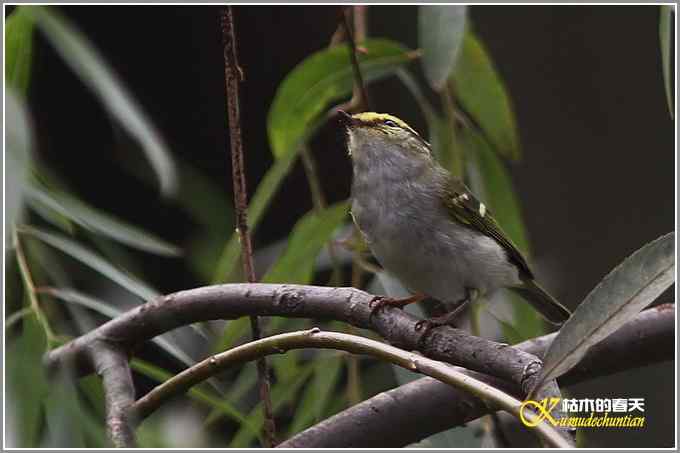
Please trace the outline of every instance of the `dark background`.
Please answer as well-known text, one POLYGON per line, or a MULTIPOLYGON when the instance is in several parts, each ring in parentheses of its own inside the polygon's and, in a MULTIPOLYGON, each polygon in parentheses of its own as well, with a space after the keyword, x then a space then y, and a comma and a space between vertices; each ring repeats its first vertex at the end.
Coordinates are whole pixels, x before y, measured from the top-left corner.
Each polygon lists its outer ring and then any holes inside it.
MULTIPOLYGON (((668 113, 662 80, 658 33, 658 7, 517 7, 475 6, 470 8, 472 21, 506 83, 517 113, 524 158, 510 168, 524 212, 538 275, 558 298, 573 309, 608 271, 641 245, 674 229, 674 123, 668 113)), ((63 10, 100 49, 161 130, 173 153, 194 164, 231 194, 222 55, 217 7, 116 7, 63 7, 63 10)), ((36 121, 40 156, 68 180, 82 198, 181 245, 196 226, 175 204, 161 200, 155 188, 141 183, 116 162, 136 152, 121 145, 121 136, 97 101, 42 39, 38 40, 29 102, 36 121)), ((249 191, 253 190, 272 161, 266 135, 266 115, 280 81, 308 54, 327 46, 338 20, 337 7, 266 7, 237 7, 235 11, 240 60, 247 77, 242 89, 242 110, 249 191)), ((672 447, 676 422, 674 418, 674 364, 663 364, 572 387, 571 397, 645 397, 648 428, 640 431, 611 429, 587 432, 589 447, 672 447)), ((276 197, 255 239, 258 245, 285 237, 297 218, 312 207, 304 175, 299 163, 276 197)), ((329 200, 343 200, 349 195, 350 167, 336 126, 328 125, 312 143, 329 200)), ((416 11, 414 7, 370 7, 369 35, 391 38, 417 48, 416 11)), ((370 87, 376 110, 394 113, 425 133, 426 127, 409 93, 394 79, 370 87)), ((179 263, 149 258, 151 280, 164 292, 202 284, 179 263)), ((660 301, 674 302, 669 291, 660 301)))

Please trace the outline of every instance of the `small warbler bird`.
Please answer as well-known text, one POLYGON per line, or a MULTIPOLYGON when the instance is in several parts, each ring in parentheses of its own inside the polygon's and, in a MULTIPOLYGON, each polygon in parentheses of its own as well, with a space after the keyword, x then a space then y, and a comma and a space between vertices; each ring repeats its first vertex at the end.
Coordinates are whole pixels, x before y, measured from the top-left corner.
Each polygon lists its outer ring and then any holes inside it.
POLYGON ((391 115, 368 112, 351 115, 341 111, 340 118, 347 131, 347 143, 353 166, 352 203, 351 211, 353 219, 375 257, 386 270, 397 278, 415 295, 401 300, 386 299, 384 303, 400 306, 419 301, 429 296, 443 303, 447 311, 446 315, 428 320, 431 326, 449 324, 466 302, 501 288, 508 288, 520 294, 549 322, 560 325, 569 317, 571 312, 538 285, 524 257, 503 231, 485 205, 477 200, 463 182, 451 175, 434 160, 429 143, 403 121, 391 115))

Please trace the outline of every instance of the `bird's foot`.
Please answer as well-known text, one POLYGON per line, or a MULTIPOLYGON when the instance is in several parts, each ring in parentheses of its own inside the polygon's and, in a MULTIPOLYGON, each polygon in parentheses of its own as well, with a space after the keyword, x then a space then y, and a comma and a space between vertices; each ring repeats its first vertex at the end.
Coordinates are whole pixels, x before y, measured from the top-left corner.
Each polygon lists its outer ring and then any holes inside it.
POLYGON ((407 305, 419 302, 425 299, 427 297, 423 294, 419 293, 409 297, 397 299, 383 296, 376 296, 371 302, 372 307, 373 311, 379 310, 381 308, 388 305, 393 307, 402 308, 407 305))
POLYGON ((420 338, 424 338, 429 331, 435 328, 447 325, 453 327, 453 323, 460 314, 470 299, 471 293, 467 289, 465 298, 457 302, 453 309, 441 316, 434 317, 418 321, 414 327, 416 331, 424 330, 420 338))

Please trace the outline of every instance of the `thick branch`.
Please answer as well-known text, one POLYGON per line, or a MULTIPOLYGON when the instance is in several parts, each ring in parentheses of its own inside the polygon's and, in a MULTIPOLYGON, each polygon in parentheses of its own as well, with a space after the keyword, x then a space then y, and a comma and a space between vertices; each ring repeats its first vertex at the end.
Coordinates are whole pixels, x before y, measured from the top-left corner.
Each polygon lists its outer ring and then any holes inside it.
MULTIPOLYGON (((519 417, 521 402, 507 394, 458 370, 450 365, 423 357, 416 353, 406 351, 368 338, 336 332, 323 332, 317 328, 307 331, 286 333, 245 344, 220 354, 215 355, 182 372, 157 387, 136 403, 134 408, 139 417, 146 417, 170 397, 183 393, 193 386, 233 365, 256 359, 264 355, 283 353, 291 349, 308 348, 320 348, 342 350, 354 353, 374 356, 414 372, 419 372, 433 377, 455 388, 459 388, 476 395, 492 405, 519 417)), ((548 446, 567 448, 571 446, 558 431, 544 421, 536 425, 536 433, 548 446)), ((537 415, 530 411, 525 411, 524 416, 533 419, 537 419, 537 415)))
MULTIPOLYGON (((300 433, 280 445, 280 447, 328 448, 375 447, 402 447, 444 430, 461 425, 488 413, 489 409, 481 400, 465 392, 451 388, 434 379, 422 378, 370 398, 300 433)), ((589 379, 674 358, 674 327, 675 319, 674 304, 665 304, 644 311, 604 340, 593 346, 577 366, 558 380, 561 385, 570 385, 589 379)), ((554 338, 554 333, 518 344, 516 347, 541 356, 554 338)), ((468 371, 463 371, 481 380, 512 394, 518 395, 519 389, 497 379, 468 371)))
MULTIPOLYGON (((243 71, 239 65, 233 13, 231 6, 222 9, 221 23, 224 46, 225 76, 228 106, 228 111, 232 165, 232 172, 236 225, 242 249, 241 256, 244 274, 248 282, 252 283, 256 282, 253 260, 253 252, 251 240, 248 229, 247 214, 247 194, 244 158, 241 133, 239 90, 239 82, 243 80, 243 71)), ((265 358, 260 358, 257 362, 260 396, 263 403, 265 421, 264 426, 264 433, 267 447, 275 446, 275 423, 273 417, 269 377, 265 358)), ((258 316, 251 316, 250 321, 253 340, 257 340, 262 336, 258 316)))
POLYGON ((105 396, 107 432, 114 446, 118 448, 135 447, 134 431, 132 427, 134 423, 130 418, 130 408, 134 402, 135 393, 133 381, 127 355, 121 348, 103 341, 99 341, 90 345, 89 351, 97 374, 101 377, 105 396))
POLYGON ((461 330, 446 326, 424 333, 415 329, 417 318, 401 310, 386 306, 372 314, 374 296, 358 289, 291 285, 259 284, 227 284, 194 289, 171 294, 139 306, 104 324, 98 328, 48 353, 45 360, 48 367, 55 367, 64 362, 71 362, 80 375, 91 373, 93 369, 86 353, 88 345, 100 339, 114 342, 129 350, 133 346, 177 327, 197 322, 218 319, 232 319, 251 315, 296 317, 345 321, 357 327, 373 329, 393 344, 407 350, 420 350, 425 356, 457 365, 516 383, 526 392, 542 363, 534 355, 506 345, 470 335, 461 330))

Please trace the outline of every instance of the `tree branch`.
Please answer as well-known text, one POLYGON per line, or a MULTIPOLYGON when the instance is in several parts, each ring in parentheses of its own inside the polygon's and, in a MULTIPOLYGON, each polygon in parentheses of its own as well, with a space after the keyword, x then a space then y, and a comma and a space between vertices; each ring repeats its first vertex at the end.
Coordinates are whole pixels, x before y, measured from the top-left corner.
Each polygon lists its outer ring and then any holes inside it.
MULTIPOLYGON (((283 353, 291 349, 308 348, 318 348, 342 350, 354 353, 374 356, 409 370, 432 376, 449 385, 471 393, 491 404, 519 418, 521 402, 501 391, 469 376, 444 363, 426 358, 416 353, 406 351, 368 338, 336 332, 322 332, 317 327, 307 331, 284 333, 242 345, 220 354, 215 355, 186 370, 160 385, 136 402, 133 410, 141 417, 147 416, 169 398, 185 392, 194 385, 220 372, 233 365, 253 360, 264 355, 283 353)), ((556 429, 544 421, 536 425, 536 434, 550 446, 567 448, 571 446, 556 429)), ((530 411, 525 411, 524 416, 537 420, 537 415, 530 411)))
POLYGON ((96 372, 102 379, 105 397, 106 417, 107 432, 114 446, 118 448, 126 448, 135 447, 134 431, 129 409, 134 402, 135 391, 127 354, 119 347, 103 341, 97 341, 90 345, 89 350, 96 372))
MULTIPOLYGON (((241 255, 244 274, 249 283, 255 283, 256 279, 253 262, 253 252, 251 240, 248 229, 247 214, 247 192, 241 134, 239 90, 239 83, 245 77, 238 61, 237 44, 232 9, 230 5, 222 9, 221 21, 224 49, 225 71, 232 164, 232 174, 236 224, 242 249, 241 255)), ((264 436, 267 448, 276 444, 275 422, 273 416, 269 378, 266 360, 263 357, 257 360, 257 367, 261 400, 263 401, 264 415, 264 436)), ((250 321, 253 340, 257 340, 262 336, 258 316, 251 316, 250 321)))
POLYGON ((514 382, 526 392, 542 363, 533 355, 513 347, 470 335, 462 330, 444 326, 424 332, 415 329, 417 318, 397 308, 385 306, 373 312, 375 296, 358 289, 278 284, 226 284, 205 287, 178 292, 141 305, 104 324, 98 328, 46 353, 45 362, 50 369, 65 362, 73 364, 80 376, 90 373, 94 370, 86 352, 89 345, 101 339, 115 342, 127 350, 135 345, 180 326, 215 319, 234 319, 244 316, 279 316, 337 320, 347 322, 357 327, 372 329, 392 343, 406 350, 419 350, 428 357, 447 362, 514 382))
MULTIPOLYGON (((343 411, 299 433, 278 447, 299 448, 402 447, 447 429, 465 424, 489 412, 488 407, 478 398, 430 378, 422 378, 375 396, 343 411)), ((643 311, 613 334, 591 348, 579 364, 558 380, 561 385, 569 385, 625 370, 673 359, 675 340, 675 313, 673 304, 665 304, 643 311)), ((520 343, 516 347, 541 357, 557 334, 553 333, 520 343)), ((520 393, 517 387, 489 376, 484 376, 468 371, 464 372, 516 396, 520 393)))

